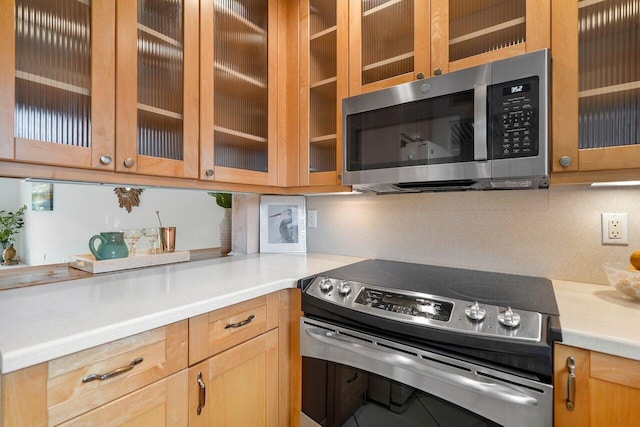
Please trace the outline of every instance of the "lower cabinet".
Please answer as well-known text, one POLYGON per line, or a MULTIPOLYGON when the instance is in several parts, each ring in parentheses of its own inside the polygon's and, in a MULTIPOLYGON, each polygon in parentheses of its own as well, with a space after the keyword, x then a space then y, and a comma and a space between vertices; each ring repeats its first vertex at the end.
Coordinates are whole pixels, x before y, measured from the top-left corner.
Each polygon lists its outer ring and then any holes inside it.
POLYGON ((136 426, 184 426, 188 425, 187 400, 187 369, 177 373, 82 415, 59 425, 64 427, 81 426, 85 427, 136 426))
POLYGON ((299 411, 299 384, 291 368, 296 363, 297 347, 292 341, 300 314, 291 310, 297 290, 283 290, 172 324, 91 348, 53 360, 3 375, 0 379, 0 427, 29 426, 231 426, 273 427, 298 424, 291 414, 299 411))
POLYGON ((210 426, 214 427, 237 426, 278 426, 279 419, 278 402, 278 330, 271 330, 208 359, 194 366, 189 369, 189 418, 191 426, 210 426))
POLYGON ((1 380, 2 407, 0 411, 3 427, 24 426, 91 425, 127 425, 127 417, 133 417, 131 425, 158 425, 159 420, 166 420, 166 425, 185 425, 180 423, 172 424, 171 420, 183 418, 186 413, 186 384, 188 321, 179 322, 111 342, 4 375, 1 380), (111 414, 119 415, 111 420, 111 414), (109 422, 98 421, 109 418, 109 422))
POLYGON ((560 344, 555 344, 554 360, 554 426, 559 427, 568 426, 572 427, 585 426, 638 426, 637 408, 640 403, 640 361, 628 359, 560 344))

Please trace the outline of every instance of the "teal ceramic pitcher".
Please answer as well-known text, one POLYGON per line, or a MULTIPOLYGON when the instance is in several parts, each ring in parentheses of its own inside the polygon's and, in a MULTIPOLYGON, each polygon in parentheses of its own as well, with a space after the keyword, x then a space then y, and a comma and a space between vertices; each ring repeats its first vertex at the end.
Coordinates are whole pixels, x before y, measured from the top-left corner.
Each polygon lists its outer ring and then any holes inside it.
POLYGON ((128 250, 123 237, 123 232, 102 232, 98 235, 92 236, 89 241, 89 248, 90 250, 97 260, 101 260, 119 258, 123 258, 128 256, 128 250), (96 249, 95 245, 95 240, 101 240, 96 249))

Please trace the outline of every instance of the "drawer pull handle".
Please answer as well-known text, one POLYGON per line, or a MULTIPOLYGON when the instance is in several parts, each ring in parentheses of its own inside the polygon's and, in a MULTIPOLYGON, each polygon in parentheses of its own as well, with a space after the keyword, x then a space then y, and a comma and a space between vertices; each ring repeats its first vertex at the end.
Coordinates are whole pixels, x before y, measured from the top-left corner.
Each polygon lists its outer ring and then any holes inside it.
POLYGON ((576 393, 575 385, 575 381, 576 377, 575 372, 576 366, 574 357, 568 357, 567 360, 566 365, 568 369, 567 392, 566 408, 570 411, 573 411, 575 407, 575 391, 576 393))
POLYGON ((206 404, 206 386, 202 379, 202 374, 200 371, 197 376, 197 380, 199 387, 199 403, 197 409, 197 415, 200 415, 202 411, 206 404))
POLYGON ((91 374, 83 378, 81 382, 86 383, 95 380, 101 380, 101 381, 109 379, 129 371, 133 369, 137 365, 143 362, 143 358, 137 358, 132 360, 129 365, 121 367, 104 374, 91 374))
POLYGON ((356 372, 353 377, 348 379, 347 382, 347 384, 351 384, 355 382, 358 378, 359 377, 359 373, 356 372))
POLYGON ((238 328, 246 325, 250 323, 255 317, 253 314, 246 319, 242 321, 235 323, 226 324, 225 329, 234 328, 238 328))

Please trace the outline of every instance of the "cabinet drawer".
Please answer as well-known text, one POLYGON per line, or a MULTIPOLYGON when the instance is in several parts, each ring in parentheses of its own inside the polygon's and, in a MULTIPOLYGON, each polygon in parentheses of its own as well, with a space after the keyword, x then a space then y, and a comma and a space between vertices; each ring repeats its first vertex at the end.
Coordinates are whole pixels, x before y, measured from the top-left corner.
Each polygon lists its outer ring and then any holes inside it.
POLYGON ((278 326, 279 293, 274 293, 240 303, 189 319, 189 364, 191 365, 203 360, 210 356, 221 352, 278 326))
POLYGON ((60 427, 82 426, 87 427, 101 427, 131 425, 138 426, 186 426, 188 422, 188 395, 187 382, 188 376, 187 371, 184 370, 169 377, 152 384, 62 424, 60 427))
POLYGON ((57 425, 146 386, 187 367, 187 354, 188 322, 184 320, 176 323, 98 346, 44 363, 7 374, 2 378, 3 404, 3 425, 57 425), (108 377, 104 379, 82 380, 93 374, 108 377), (138 358, 138 363, 131 363, 138 358))

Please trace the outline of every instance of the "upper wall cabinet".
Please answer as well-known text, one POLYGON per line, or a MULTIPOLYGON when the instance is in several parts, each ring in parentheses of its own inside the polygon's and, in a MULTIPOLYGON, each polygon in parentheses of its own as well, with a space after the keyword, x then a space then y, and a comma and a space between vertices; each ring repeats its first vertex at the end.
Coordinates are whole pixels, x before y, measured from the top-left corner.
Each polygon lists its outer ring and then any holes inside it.
POLYGON ((37 0, 0 1, 0 158, 25 162, 107 170, 114 170, 114 150, 115 24, 115 4, 109 0, 59 0, 55 1, 37 0))
POLYGON ((202 2, 200 20, 200 178, 260 185, 275 185, 277 180, 277 57, 277 43, 278 21, 276 0, 255 1, 245 0, 217 0, 202 2))
POLYGON ((300 0, 300 7, 300 142, 299 179, 300 185, 335 185, 340 184, 339 172, 342 167, 342 155, 341 102, 348 92, 348 47, 348 9, 340 6, 342 0, 300 0))
POLYGON ((352 95, 382 88, 424 77, 448 72, 544 48, 550 47, 550 0, 354 0, 350 3, 349 32, 351 53, 350 78, 349 90, 352 95))
POLYGON ((432 51, 432 73, 437 74, 456 70, 514 56, 544 48, 550 48, 550 0, 431 0, 432 51))
POLYGON ((120 172, 194 178, 198 176, 198 21, 199 0, 117 0, 117 13, 116 158, 116 170, 120 172))
POLYGON ((553 81, 552 105, 553 159, 553 171, 590 171, 640 168, 640 0, 586 0, 570 2, 563 0, 554 0, 552 5, 554 18, 552 27, 553 81))
POLYGON ((430 66, 430 25, 429 0, 354 0, 340 3, 341 7, 349 7, 349 64, 349 94, 354 95, 414 80, 419 74, 428 75, 430 66))

